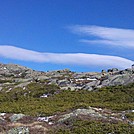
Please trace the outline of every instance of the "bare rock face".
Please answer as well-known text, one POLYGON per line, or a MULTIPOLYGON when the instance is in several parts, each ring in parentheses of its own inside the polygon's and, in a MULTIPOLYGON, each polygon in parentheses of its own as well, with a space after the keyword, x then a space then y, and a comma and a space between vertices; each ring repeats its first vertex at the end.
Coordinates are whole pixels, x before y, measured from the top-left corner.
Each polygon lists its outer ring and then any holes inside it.
POLYGON ((107 86, 124 85, 134 82, 134 70, 130 68, 123 70, 119 70, 115 68, 111 69, 108 69, 108 71, 104 71, 104 69, 101 73, 91 72, 86 72, 80 73, 72 72, 68 69, 60 70, 55 71, 47 72, 36 71, 29 68, 14 64, 0 64, 0 90, 1 90, 3 85, 8 84, 19 83, 18 87, 24 87, 28 82, 28 84, 31 82, 39 82, 49 84, 53 84, 57 85, 62 89, 69 90, 67 89, 74 90, 80 90, 78 89, 86 90, 90 91, 96 89, 94 88, 98 88, 107 86))
POLYGON ((133 83, 134 81, 134 74, 121 74, 123 75, 119 74, 121 75, 114 75, 107 78, 106 80, 102 81, 102 84, 100 85, 105 86, 109 86, 122 85, 126 85, 130 83, 133 83))
POLYGON ((7 76, 11 76, 18 77, 16 76, 21 77, 23 74, 24 73, 29 70, 31 70, 25 67, 14 64, 0 64, 0 75, 7 77, 5 76, 9 77, 7 76))
POLYGON ((29 68, 15 64, 0 64, 0 76, 2 77, 6 77, 21 78, 25 78, 34 77, 42 74, 40 73, 42 72, 35 71, 29 68))

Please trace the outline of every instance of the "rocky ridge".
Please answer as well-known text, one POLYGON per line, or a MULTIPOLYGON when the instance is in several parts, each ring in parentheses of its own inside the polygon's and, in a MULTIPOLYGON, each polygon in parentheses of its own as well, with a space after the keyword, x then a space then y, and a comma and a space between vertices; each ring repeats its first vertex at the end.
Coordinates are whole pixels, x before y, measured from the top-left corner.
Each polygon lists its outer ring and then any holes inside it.
POLYGON ((11 64, 0 64, 0 90, 4 87, 5 83, 7 85, 12 85, 18 83, 16 86, 17 87, 24 87, 31 82, 42 82, 48 84, 53 84, 57 85, 62 89, 66 90, 68 89, 73 91, 74 90, 80 90, 78 89, 88 90, 90 91, 96 88, 100 88, 106 86, 125 85, 134 82, 134 69, 130 68, 123 70, 119 70, 115 68, 107 70, 107 71, 102 70, 102 72, 101 73, 93 72, 87 72, 81 73, 73 72, 68 69, 53 71, 49 72, 37 71, 19 65, 11 64))

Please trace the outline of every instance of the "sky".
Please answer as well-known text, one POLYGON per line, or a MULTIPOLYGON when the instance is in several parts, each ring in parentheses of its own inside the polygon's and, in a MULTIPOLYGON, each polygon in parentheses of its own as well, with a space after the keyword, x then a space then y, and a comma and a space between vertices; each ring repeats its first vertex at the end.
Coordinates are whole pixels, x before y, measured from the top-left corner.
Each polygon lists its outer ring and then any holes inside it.
POLYGON ((59 70, 67 68, 73 71, 80 72, 97 72, 103 70, 101 69, 117 68, 121 69, 130 68, 133 63, 134 65, 134 10, 133 6, 134 4, 134 0, 66 0, 7 0, 0 0, 0 63, 8 63, 19 64, 37 70, 44 71, 59 70))

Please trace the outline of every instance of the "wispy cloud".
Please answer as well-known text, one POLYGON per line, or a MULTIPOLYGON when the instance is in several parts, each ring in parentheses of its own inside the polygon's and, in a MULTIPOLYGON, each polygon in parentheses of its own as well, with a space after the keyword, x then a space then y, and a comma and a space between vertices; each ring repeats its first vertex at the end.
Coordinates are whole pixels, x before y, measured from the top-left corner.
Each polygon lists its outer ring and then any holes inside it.
POLYGON ((0 57, 2 57, 19 60, 26 61, 40 62, 45 63, 53 63, 62 64, 66 64, 70 65, 71 64, 76 65, 93 66, 99 66, 103 67, 103 66, 107 67, 111 67, 126 68, 131 66, 134 62, 128 59, 116 56, 102 55, 94 54, 76 53, 43 53, 30 50, 20 48, 12 46, 1 45, 0 48, 0 57))
POLYGON ((129 48, 134 48, 134 30, 132 29, 125 29, 113 28, 97 26, 96 26, 77 25, 70 27, 72 31, 76 33, 85 35, 90 36, 94 36, 98 38, 94 40, 87 40, 83 39, 79 41, 84 42, 92 44, 102 44, 115 46, 119 46, 129 48))

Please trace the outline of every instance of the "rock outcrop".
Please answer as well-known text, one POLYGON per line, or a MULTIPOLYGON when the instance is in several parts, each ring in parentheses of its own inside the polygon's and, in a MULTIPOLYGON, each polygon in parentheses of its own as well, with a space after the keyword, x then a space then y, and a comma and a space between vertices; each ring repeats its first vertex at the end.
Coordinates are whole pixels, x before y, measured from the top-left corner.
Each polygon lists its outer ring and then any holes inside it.
POLYGON ((67 90, 69 89, 73 91, 74 90, 79 90, 81 89, 90 91, 96 88, 98 88, 106 86, 125 85, 134 82, 134 70, 132 69, 119 70, 115 68, 111 69, 108 69, 108 71, 104 71, 104 70, 100 73, 93 72, 89 72, 79 73, 73 72, 68 69, 60 70, 55 71, 47 72, 36 71, 19 65, 11 64, 0 64, 0 91, 4 85, 11 85, 15 84, 16 86, 17 87, 24 87, 31 82, 42 82, 48 84, 53 84, 57 85, 62 89, 67 90), (16 85, 16 82, 17 83, 19 84, 16 85))

